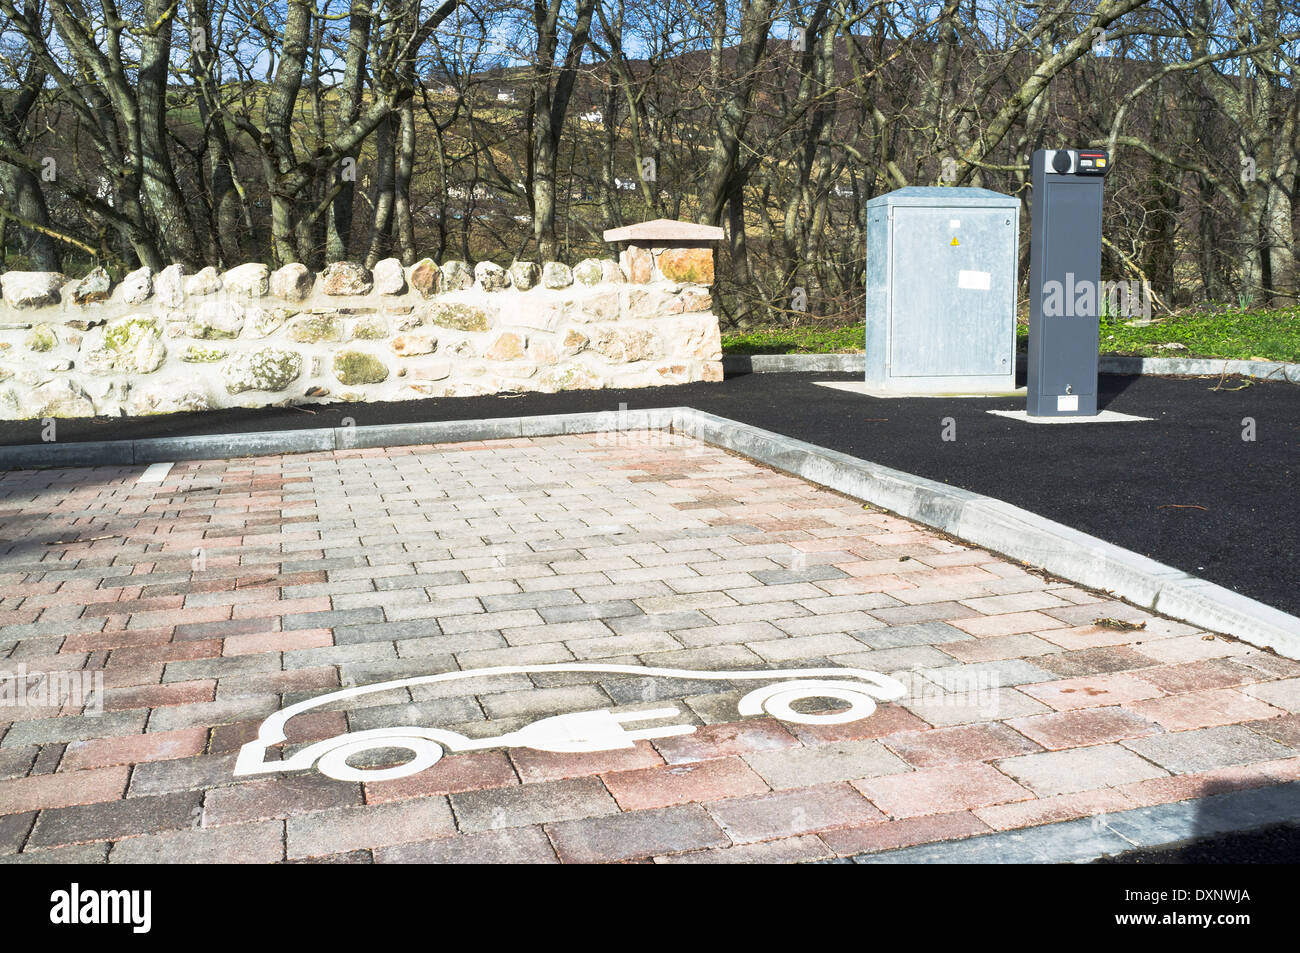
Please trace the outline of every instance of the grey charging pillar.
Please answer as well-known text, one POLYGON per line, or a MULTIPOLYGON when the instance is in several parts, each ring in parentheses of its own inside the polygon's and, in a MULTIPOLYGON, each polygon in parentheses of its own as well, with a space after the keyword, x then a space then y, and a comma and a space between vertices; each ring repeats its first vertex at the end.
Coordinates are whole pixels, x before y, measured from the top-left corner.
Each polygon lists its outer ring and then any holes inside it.
POLYGON ((1103 179, 1109 167, 1109 156, 1102 150, 1039 150, 1033 153, 1031 164, 1033 190, 1031 203, 1030 308, 1027 384, 1027 415, 1032 416, 1095 416, 1097 412, 1098 354, 1103 179))

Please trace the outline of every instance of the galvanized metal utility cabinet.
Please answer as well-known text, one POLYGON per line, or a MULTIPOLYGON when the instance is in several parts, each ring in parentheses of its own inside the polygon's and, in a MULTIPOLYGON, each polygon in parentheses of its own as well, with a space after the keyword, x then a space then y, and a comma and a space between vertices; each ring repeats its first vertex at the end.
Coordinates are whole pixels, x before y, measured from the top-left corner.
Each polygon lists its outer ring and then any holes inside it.
POLYGON ((1015 320, 1020 202, 1014 197, 979 188, 908 187, 871 199, 867 204, 866 339, 866 384, 883 392, 923 394, 1009 393, 1015 390, 1015 320))

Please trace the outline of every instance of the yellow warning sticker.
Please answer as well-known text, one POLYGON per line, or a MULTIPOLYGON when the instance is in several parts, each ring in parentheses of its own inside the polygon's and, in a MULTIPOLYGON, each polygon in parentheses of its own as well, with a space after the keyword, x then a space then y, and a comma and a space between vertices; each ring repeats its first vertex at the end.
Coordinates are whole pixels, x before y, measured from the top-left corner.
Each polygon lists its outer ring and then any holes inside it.
POLYGON ((959 243, 958 238, 954 236, 950 242, 951 247, 958 247, 959 243))

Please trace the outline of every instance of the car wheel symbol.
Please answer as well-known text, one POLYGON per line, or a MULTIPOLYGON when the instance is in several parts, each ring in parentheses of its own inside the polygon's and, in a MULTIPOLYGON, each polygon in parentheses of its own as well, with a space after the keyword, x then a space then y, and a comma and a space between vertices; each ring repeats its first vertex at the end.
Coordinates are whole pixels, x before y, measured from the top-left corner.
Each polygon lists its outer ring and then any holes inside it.
POLYGON ((860 684, 833 680, 802 680, 778 683, 757 689, 744 696, 738 704, 738 710, 743 715, 755 715, 763 712, 782 721, 810 725, 829 725, 847 723, 868 717, 875 711, 876 703, 872 696, 866 693, 860 684), (795 702, 817 698, 835 698, 847 703, 849 707, 826 713, 806 713, 797 711, 792 707, 795 702))
POLYGON ((426 769, 439 761, 444 753, 443 747, 431 739, 415 736, 399 736, 395 737, 369 738, 350 741, 332 748, 320 757, 316 764, 317 769, 327 776, 341 781, 368 782, 390 780, 415 774, 426 769), (396 748, 410 750, 415 757, 399 765, 382 768, 370 768, 356 767, 349 763, 349 759, 363 752, 396 748))

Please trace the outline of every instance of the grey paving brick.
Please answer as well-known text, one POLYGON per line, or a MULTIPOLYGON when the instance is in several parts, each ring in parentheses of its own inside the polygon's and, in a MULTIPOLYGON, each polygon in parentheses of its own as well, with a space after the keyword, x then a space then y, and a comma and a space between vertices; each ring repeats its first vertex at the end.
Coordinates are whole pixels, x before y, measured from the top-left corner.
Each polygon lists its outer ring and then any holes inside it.
POLYGON ((524 645, 565 641, 573 639, 603 637, 611 635, 612 631, 602 620, 595 619, 586 621, 560 622, 503 629, 500 634, 512 645, 524 645))
POLYGON ((385 610, 390 607, 407 606, 419 606, 429 604, 432 600, 423 588, 405 588, 380 591, 372 591, 347 594, 332 594, 332 605, 337 610, 346 610, 371 606, 375 606, 385 610))
MULTIPOLYGON (((453 655, 432 655, 405 659, 366 661, 348 663, 340 666, 340 682, 346 686, 364 686, 386 681, 454 671, 458 668, 453 655)), ((374 702, 377 696, 364 696, 374 702)))
POLYGON ((539 716, 574 711, 607 708, 610 701, 603 691, 592 685, 577 685, 567 687, 539 689, 521 692, 508 692, 484 696, 481 702, 490 718, 507 718, 523 716, 539 716))
POLYGON ((619 808, 598 778, 589 777, 453 794, 451 800, 458 828, 465 833, 556 822, 618 813, 619 808))
POLYGON ((552 589, 577 589, 581 587, 611 585, 610 580, 600 572, 587 572, 531 578, 522 580, 519 587, 526 591, 538 591, 552 589))
POLYGON ((729 643, 743 643, 747 644, 776 639, 783 640, 787 638, 785 633, 770 623, 757 621, 722 625, 715 625, 696 628, 671 630, 670 634, 686 647, 696 647, 729 643))
MULTIPOLYGON (((679 701, 699 695, 704 695, 731 690, 731 684, 723 680, 661 677, 657 676, 630 676, 619 678, 604 676, 599 681, 601 687, 617 705, 647 707, 662 702, 679 701)), ((660 722, 646 722, 647 727, 660 722)), ((671 723, 679 723, 681 719, 673 719, 671 723)))
POLYGON ((485 612, 483 606, 479 599, 470 597, 455 599, 436 599, 426 603, 397 606, 393 605, 386 606, 384 612, 386 619, 391 622, 410 621, 418 619, 430 619, 434 620, 447 616, 457 616, 485 612))
POLYGON ((923 623, 975 617, 978 613, 954 601, 941 601, 895 607, 888 607, 872 610, 873 616, 891 626, 900 626, 917 623, 923 623))
POLYGON ((148 712, 142 709, 132 709, 119 712, 107 712, 96 716, 43 718, 16 722, 11 725, 0 744, 0 748, 21 748, 31 745, 43 745, 95 738, 136 734, 143 730, 148 712))
POLYGON ((723 592, 704 592, 700 593, 688 593, 660 596, 634 597, 634 601, 648 614, 685 611, 735 605, 736 601, 723 592))
POLYGON ((741 698, 751 690, 753 686, 748 686, 742 689, 727 688, 725 682, 712 683, 712 691, 682 699, 694 715, 703 724, 722 724, 735 722, 741 719, 737 706, 741 698))
POLYGON ((576 659, 584 660, 606 659, 630 654, 639 655, 651 652, 669 651, 681 645, 674 638, 665 633, 642 633, 635 635, 616 635, 600 638, 569 640, 565 643, 576 659))
POLYGON ((54 637, 61 638, 71 635, 101 632, 107 621, 107 617, 90 617, 73 620, 63 620, 41 621, 23 624, 0 625, 0 639, 22 641, 39 637, 54 637))
POLYGON ((1036 683, 1054 680, 1057 676, 1027 661, 1020 659, 1011 659, 955 665, 947 665, 920 671, 921 676, 952 691, 957 689, 953 687, 969 684, 1011 686, 1036 683))
POLYGON ((774 624, 792 636, 804 636, 828 633, 844 633, 884 627, 884 623, 879 622, 861 610, 781 619, 774 620, 774 624))
POLYGON ((674 591, 680 593, 689 593, 710 592, 739 589, 748 587, 761 588, 763 584, 750 574, 741 572, 732 572, 723 574, 667 579, 667 585, 674 591))
POLYGON ((800 600, 798 604, 818 615, 865 611, 879 608, 902 605, 899 601, 881 591, 851 595, 831 596, 820 598, 800 600))
POLYGON ((747 669, 763 666, 763 661, 749 649, 742 645, 718 645, 649 654, 643 656, 645 664, 658 667, 681 668, 691 670, 714 671, 730 668, 735 669, 747 669))
POLYGON ((198 827, 202 814, 203 791, 188 791, 160 796, 132 798, 42 811, 30 836, 29 845, 36 848, 60 846, 92 841, 113 840, 134 835, 198 827))
POLYGON ((1031 789, 1041 797, 1084 791, 1166 776, 1166 771, 1119 745, 1108 744, 1027 755, 1002 760, 996 763, 999 770, 1031 789))
MULTIPOLYGON (((580 603, 579 597, 573 591, 564 589, 555 589, 530 592, 519 592, 496 595, 483 596, 481 600, 487 611, 494 612, 508 610, 531 609, 569 605, 580 603)), ((546 613, 542 613, 544 619, 546 613)))
POLYGON ((241 696, 209 702, 170 706, 153 709, 149 717, 148 732, 172 730, 200 725, 213 726, 263 718, 279 708, 280 700, 277 694, 241 696))
POLYGON ((374 706, 351 710, 348 714, 349 727, 351 731, 408 726, 440 727, 444 725, 482 718, 484 713, 472 696, 446 697, 402 704, 374 706))
POLYGON ((412 620, 389 622, 377 622, 359 625, 347 625, 334 628, 334 636, 337 646, 373 642, 385 642, 426 637, 440 634, 440 623, 434 619, 412 619, 412 620))
POLYGON ((455 828, 445 797, 427 797, 372 806, 340 809, 313 813, 290 818, 286 824, 286 842, 287 856, 292 859, 326 855, 367 848, 379 848, 423 840, 453 833, 455 828))
POLYGON ((630 615, 608 619, 607 625, 615 632, 621 635, 641 634, 647 632, 666 632, 676 629, 686 629, 712 625, 712 620, 697 610, 688 611, 630 615))
POLYGON ((757 654, 771 662, 793 662, 813 658, 831 657, 846 653, 861 651, 861 643, 852 637, 842 633, 826 633, 826 634, 792 637, 776 640, 767 640, 748 643, 748 647, 757 654))
POLYGON ((272 863, 284 858, 285 825, 283 821, 273 820, 265 822, 133 837, 114 844, 109 855, 109 863, 141 864, 158 863, 195 864, 272 863))
POLYGON ((626 861, 727 845, 731 842, 706 811, 696 804, 549 824, 547 829, 561 859, 569 863, 592 863, 626 861))
POLYGON ((494 612, 487 612, 461 616, 447 616, 439 619, 439 624, 443 632, 448 634, 539 625, 544 621, 535 609, 520 609, 494 612))
POLYGON ((175 661, 166 663, 162 680, 166 683, 253 675, 281 670, 280 652, 267 653, 175 661))
POLYGON ((107 842, 95 844, 86 844, 27 852, 18 854, 0 855, 0 864, 83 865, 104 863, 111 847, 107 842))
POLYGON ((230 619, 199 623, 183 623, 175 627, 174 641, 200 641, 210 639, 222 639, 238 635, 267 633, 280 630, 280 619, 274 617, 266 618, 230 619))
POLYGON ((752 573, 753 577, 766 585, 780 585, 805 582, 813 582, 831 579, 845 578, 848 574, 841 570, 829 565, 817 565, 799 569, 758 570, 752 573))
POLYGON ((346 645, 326 646, 317 648, 286 651, 282 657, 283 669, 288 670, 388 659, 397 659, 397 652, 392 642, 371 642, 346 645))
POLYGON ((867 646, 878 649, 895 648, 919 645, 939 645, 951 642, 972 640, 970 634, 942 622, 928 622, 903 625, 892 625, 883 629, 864 630, 856 637, 867 646))
POLYGON ((375 862, 380 863, 467 864, 553 864, 559 862, 548 838, 541 826, 531 826, 481 832, 375 850, 375 862))
POLYGON ((35 811, 19 814, 0 815, 0 855, 15 853, 21 849, 31 829, 37 815, 35 811))
POLYGON ((289 614, 284 616, 282 622, 282 629, 286 631, 308 629, 331 628, 385 621, 381 608, 371 606, 361 608, 289 614))
POLYGON ((774 622, 779 619, 806 617, 812 614, 809 610, 791 600, 772 603, 759 603, 748 605, 724 605, 705 607, 702 611, 718 624, 731 624, 761 621, 774 622))
POLYGON ((774 790, 798 788, 832 782, 845 781, 899 773, 911 770, 908 765, 878 742, 871 740, 855 740, 825 744, 814 747, 750 753, 743 758, 774 790))
POLYGON ((615 600, 593 603, 583 603, 539 608, 539 613, 547 623, 559 623, 600 619, 606 619, 642 615, 641 608, 629 600, 615 600))
POLYGON ((1271 760, 1298 757, 1300 751, 1262 736, 1242 725, 1228 725, 1219 727, 1162 734, 1123 742, 1123 746, 1176 774, 1192 773, 1271 760))
POLYGON ((235 762, 235 754, 215 756, 211 755, 138 764, 133 768, 128 793, 129 797, 136 798, 209 787, 227 783, 232 779, 235 762))
POLYGON ((836 661, 841 664, 886 674, 890 674, 899 671, 926 668, 940 668, 952 664, 952 658, 938 649, 928 645, 917 645, 897 648, 841 654, 836 656, 836 661))
POLYGON ((0 746, 0 780, 24 777, 30 770, 37 756, 38 748, 34 746, 6 748, 0 746))
POLYGON ((414 658, 424 656, 453 654, 467 651, 507 647, 507 641, 495 630, 469 632, 452 635, 438 635, 398 641, 396 645, 400 658, 414 658))

